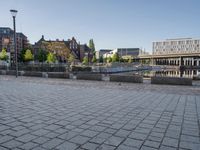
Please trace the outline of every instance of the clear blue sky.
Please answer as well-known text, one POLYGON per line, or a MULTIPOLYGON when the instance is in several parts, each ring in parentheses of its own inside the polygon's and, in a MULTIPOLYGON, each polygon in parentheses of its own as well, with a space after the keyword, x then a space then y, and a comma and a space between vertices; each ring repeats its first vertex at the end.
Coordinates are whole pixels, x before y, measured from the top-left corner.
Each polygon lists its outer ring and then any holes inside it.
POLYGON ((17 15, 17 31, 22 32, 27 35, 31 43, 38 41, 43 34, 46 39, 67 39, 73 36, 82 43, 88 43, 89 39, 93 38, 97 49, 104 48, 131 47, 137 47, 144 48, 151 53, 153 41, 162 40, 169 38, 189 37, 200 38, 200 0, 4 0, 1 1, 0 16, 0 26, 12 27, 12 19, 9 10, 12 9, 16 9, 19 11, 17 15))

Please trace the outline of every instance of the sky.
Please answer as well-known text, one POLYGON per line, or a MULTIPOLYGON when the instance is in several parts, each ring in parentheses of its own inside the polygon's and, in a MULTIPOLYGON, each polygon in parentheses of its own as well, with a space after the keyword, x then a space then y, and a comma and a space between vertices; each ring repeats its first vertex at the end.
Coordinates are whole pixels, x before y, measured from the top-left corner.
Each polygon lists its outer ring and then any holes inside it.
POLYGON ((49 40, 61 39, 59 40, 68 39, 74 37, 83 44, 88 43, 89 39, 93 39, 97 50, 101 49, 128 48, 132 48, 136 47, 144 49, 148 52, 152 52, 152 41, 160 41, 173 38, 200 38, 200 16, 199 18, 200 10, 200 0, 1 0, 0 17, 0 27, 13 27, 11 15, 9 11, 11 9, 17 9, 18 13, 16 19, 16 27, 18 32, 23 32, 32 44, 36 42, 44 35, 45 39, 49 40))

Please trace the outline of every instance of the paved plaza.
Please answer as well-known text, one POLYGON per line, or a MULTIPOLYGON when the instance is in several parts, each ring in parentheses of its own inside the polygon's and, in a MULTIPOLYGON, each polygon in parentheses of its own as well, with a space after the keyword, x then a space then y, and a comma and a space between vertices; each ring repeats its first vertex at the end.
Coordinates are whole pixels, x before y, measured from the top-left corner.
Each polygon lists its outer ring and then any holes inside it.
POLYGON ((188 149, 193 150, 200 150, 200 86, 177 86, 142 84, 119 83, 88 81, 81 81, 65 79, 53 79, 21 77, 17 79, 13 76, 0 76, 0 150, 5 150, 9 149, 16 150, 30 150, 28 149, 38 150, 96 150, 155 150, 159 149, 164 150, 188 149))

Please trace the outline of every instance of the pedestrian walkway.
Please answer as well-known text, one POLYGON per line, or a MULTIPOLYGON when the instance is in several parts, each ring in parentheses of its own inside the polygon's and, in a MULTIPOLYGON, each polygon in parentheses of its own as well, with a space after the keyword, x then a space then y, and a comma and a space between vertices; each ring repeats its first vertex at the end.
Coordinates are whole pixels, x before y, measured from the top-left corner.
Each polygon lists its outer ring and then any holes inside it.
POLYGON ((25 77, 16 78, 11 76, 0 76, 0 150, 14 149, 27 150, 31 149, 36 150, 47 150, 51 149, 60 150, 96 150, 135 150, 139 149, 144 150, 155 150, 159 149, 164 150, 187 149, 196 150, 200 150, 200 88, 197 86, 167 86, 163 85, 116 83, 109 82, 66 80, 68 79, 52 79, 25 77))

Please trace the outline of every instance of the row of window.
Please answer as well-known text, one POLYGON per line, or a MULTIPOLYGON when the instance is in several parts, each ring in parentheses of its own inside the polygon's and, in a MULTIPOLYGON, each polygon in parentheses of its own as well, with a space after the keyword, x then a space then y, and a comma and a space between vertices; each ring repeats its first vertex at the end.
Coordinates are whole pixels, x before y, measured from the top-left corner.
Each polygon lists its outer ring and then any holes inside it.
POLYGON ((200 40, 188 40, 184 41, 175 41, 161 42, 155 42, 154 41, 153 46, 159 46, 172 45, 178 45, 183 44, 181 45, 188 44, 200 44, 200 40))
POLYGON ((78 45, 74 42, 72 43, 70 43, 70 49, 77 49, 78 47, 78 45))
MULTIPOLYGON (((172 51, 161 51, 163 52, 159 51, 154 51, 153 54, 171 54, 184 53, 192 53, 197 51, 193 51, 189 50, 191 51, 186 50, 184 51, 174 51, 176 52, 172 51)), ((200 51, 199 49, 198 53, 200 51)))
POLYGON ((171 50, 175 51, 186 50, 199 50, 200 48, 198 47, 181 47, 177 48, 168 48, 160 49, 156 49, 154 50, 160 51, 171 50))
POLYGON ((162 49, 160 50, 164 49, 175 48, 173 49, 182 48, 193 48, 197 47, 198 49, 199 45, 199 44, 195 45, 179 45, 171 46, 173 45, 165 46, 155 46, 154 49, 162 49))

